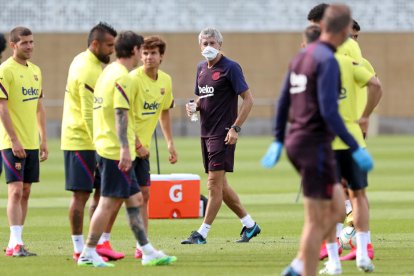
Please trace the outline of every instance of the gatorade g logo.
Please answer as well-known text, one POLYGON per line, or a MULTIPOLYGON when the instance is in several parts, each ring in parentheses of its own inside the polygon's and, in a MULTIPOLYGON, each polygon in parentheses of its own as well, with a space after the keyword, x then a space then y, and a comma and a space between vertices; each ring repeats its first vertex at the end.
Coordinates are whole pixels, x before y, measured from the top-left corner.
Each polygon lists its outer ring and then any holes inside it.
POLYGON ((181 202, 183 198, 182 197, 182 184, 176 184, 171 187, 169 191, 169 195, 170 199, 174 202, 181 202))
POLYGON ((27 89, 23 87, 22 88, 22 94, 26 96, 26 95, 33 96, 38 96, 39 94, 39 89, 34 89, 36 88, 31 87, 27 89))
POLYGON ((149 110, 157 110, 159 108, 160 104, 155 101, 153 103, 149 103, 145 101, 144 104, 144 109, 149 110))

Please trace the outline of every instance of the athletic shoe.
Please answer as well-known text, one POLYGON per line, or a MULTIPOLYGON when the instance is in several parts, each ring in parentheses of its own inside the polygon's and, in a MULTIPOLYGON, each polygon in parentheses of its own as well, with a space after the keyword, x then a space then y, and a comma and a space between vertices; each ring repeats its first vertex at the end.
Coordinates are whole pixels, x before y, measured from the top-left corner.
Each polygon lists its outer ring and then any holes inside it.
POLYGON ((258 224, 255 223, 253 227, 249 228, 248 228, 245 226, 244 225, 240 233, 241 239, 236 241, 238 243, 250 242, 249 241, 249 240, 258 235, 261 231, 261 229, 258 224))
POLYGON ((117 260, 121 259, 125 257, 125 254, 123 253, 114 251, 111 246, 109 241, 106 241, 102 244, 100 244, 96 246, 96 250, 99 255, 105 257, 106 257, 110 260, 117 260))
POLYGON ((92 256, 85 256, 81 255, 77 261, 77 265, 83 267, 113 267, 116 265, 103 261, 103 259, 101 257, 100 260, 94 260, 92 256))
POLYGON ((22 257, 37 256, 37 254, 36 253, 32 253, 28 251, 24 248, 24 245, 20 245, 18 244, 14 247, 12 256, 15 257, 22 257))
POLYGON ((363 258, 365 259, 358 260, 357 259, 356 264, 359 270, 366 272, 373 272, 375 267, 374 266, 372 262, 369 258, 363 258))
MULTIPOLYGON (((82 253, 78 253, 74 252, 73 255, 73 257, 72 255, 74 261, 77 262, 81 254, 82 253)), ((101 257, 104 262, 108 262, 109 260, 109 259, 103 256, 101 256, 101 257)))
POLYGON ((135 253, 134 257, 137 259, 142 259, 143 253, 142 255, 142 251, 138 248, 137 247, 135 253))
POLYGON ((148 255, 143 254, 145 255, 142 256, 142 261, 141 261, 143 266, 153 266, 168 265, 173 263, 176 262, 177 258, 176 256, 169 256, 165 254, 161 251, 157 251, 152 254, 148 255))
POLYGON ((324 268, 319 271, 319 274, 334 275, 338 275, 342 274, 342 270, 341 266, 339 262, 337 263, 331 262, 327 261, 329 262, 326 262, 324 268))
MULTIPOLYGON (((322 244, 320 249, 320 253, 319 260, 323 260, 328 257, 328 253, 326 245, 326 241, 324 240, 322 244)), ((338 249, 338 253, 339 257, 341 255, 343 250, 341 246, 338 237, 337 239, 338 249)))
MULTIPOLYGON (((355 260, 356 258, 356 247, 352 247, 351 251, 346 255, 340 258, 341 261, 346 261, 355 260)), ((372 244, 368 244, 367 249, 369 258, 372 260, 373 260, 374 256, 374 250, 372 244)))
POLYGON ((289 266, 287 267, 286 267, 284 271, 283 271, 281 275, 284 276, 300 276, 302 275, 293 270, 294 269, 290 266, 289 266))
POLYGON ((206 244, 206 240, 201 234, 196 231, 193 231, 189 237, 188 239, 181 241, 181 244, 206 244))
POLYGON ((4 250, 5 251, 5 255, 8 256, 13 256, 13 248, 6 247, 4 250))

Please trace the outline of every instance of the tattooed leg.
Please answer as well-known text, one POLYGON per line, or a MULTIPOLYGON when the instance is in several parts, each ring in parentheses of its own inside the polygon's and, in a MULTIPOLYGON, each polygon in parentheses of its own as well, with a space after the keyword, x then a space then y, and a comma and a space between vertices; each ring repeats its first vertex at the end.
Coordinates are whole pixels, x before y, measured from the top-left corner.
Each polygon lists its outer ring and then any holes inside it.
POLYGON ((130 227, 136 238, 140 246, 144 246, 149 243, 148 242, 148 241, 144 226, 144 223, 141 216, 139 212, 139 207, 128 207, 127 209, 127 213, 130 226, 130 227))

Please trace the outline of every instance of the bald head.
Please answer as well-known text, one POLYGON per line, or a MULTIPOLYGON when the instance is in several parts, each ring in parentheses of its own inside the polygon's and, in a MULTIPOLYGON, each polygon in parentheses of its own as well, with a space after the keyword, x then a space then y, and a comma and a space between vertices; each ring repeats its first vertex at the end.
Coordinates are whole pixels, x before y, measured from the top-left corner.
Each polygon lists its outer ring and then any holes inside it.
POLYGON ((329 33, 336 34, 340 33, 344 31, 349 32, 352 20, 351 16, 351 12, 348 6, 341 4, 331 4, 326 10, 323 17, 322 22, 324 26, 325 31, 329 33))

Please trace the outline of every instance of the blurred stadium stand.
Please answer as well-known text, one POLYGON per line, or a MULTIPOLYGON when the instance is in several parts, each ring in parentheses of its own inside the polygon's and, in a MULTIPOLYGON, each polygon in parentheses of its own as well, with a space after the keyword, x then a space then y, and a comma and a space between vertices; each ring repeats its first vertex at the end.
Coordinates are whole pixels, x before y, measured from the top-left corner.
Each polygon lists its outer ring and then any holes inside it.
MULTIPOLYGON (((301 39, 300 33, 307 24, 306 17, 309 9, 322 1, 306 0, 277 1, 273 0, 216 0, 202 1, 180 0, 74 0, 65 2, 52 0, 10 1, 0 0, 0 32, 8 33, 14 26, 23 25, 34 30, 36 46, 33 61, 41 67, 44 75, 45 101, 47 107, 49 136, 59 136, 64 91, 68 66, 75 55, 86 48, 86 34, 93 25, 100 21, 111 23, 118 31, 131 29, 143 34, 160 34, 167 42, 167 51, 165 60, 160 68, 172 75, 177 106, 173 113, 174 119, 174 133, 180 135, 194 135, 198 133, 198 128, 190 124, 184 113, 183 104, 192 97, 196 64, 201 60, 197 40, 198 31, 207 26, 215 26, 224 33, 223 52, 241 64, 255 99, 255 106, 248 121, 243 129, 243 134, 270 134, 273 109, 289 60, 297 52, 301 39)), ((384 97, 377 111, 379 120, 373 123, 373 133, 414 133, 414 94, 411 81, 414 74, 414 57, 411 52, 414 47, 414 0, 347 0, 346 3, 352 8, 354 17, 362 27, 360 43, 364 56, 373 64, 384 87, 384 97)), ((4 59, 12 53, 8 50, 3 55, 4 59)))

